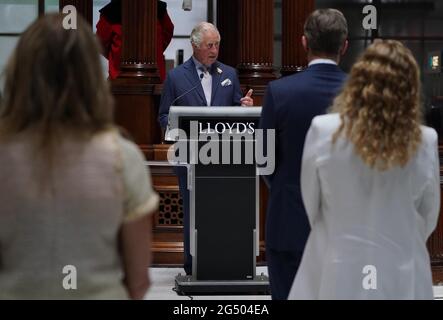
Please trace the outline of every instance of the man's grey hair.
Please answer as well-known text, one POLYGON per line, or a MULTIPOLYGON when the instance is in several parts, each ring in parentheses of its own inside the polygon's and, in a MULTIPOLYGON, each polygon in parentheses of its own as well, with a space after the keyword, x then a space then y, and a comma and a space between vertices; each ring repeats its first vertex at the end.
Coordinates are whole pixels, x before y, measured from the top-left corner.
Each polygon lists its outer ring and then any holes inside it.
POLYGON ((339 10, 333 9, 318 9, 311 14, 307 19, 304 26, 304 34, 307 39, 308 47, 316 54, 320 54, 337 55, 346 39, 348 34, 348 30, 346 18, 344 16, 339 10))
POLYGON ((213 31, 217 33, 220 41, 220 34, 218 30, 213 24, 206 22, 202 22, 197 25, 194 28, 191 33, 190 39, 191 43, 192 44, 198 47, 200 47, 203 38, 203 34, 209 31, 213 31))

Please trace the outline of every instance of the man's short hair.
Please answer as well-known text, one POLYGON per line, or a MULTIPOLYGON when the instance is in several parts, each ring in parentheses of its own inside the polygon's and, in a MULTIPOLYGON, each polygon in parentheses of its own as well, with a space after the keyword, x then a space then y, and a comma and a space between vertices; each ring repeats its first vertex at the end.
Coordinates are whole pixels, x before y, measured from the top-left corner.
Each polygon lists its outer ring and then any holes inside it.
POLYGON ((304 26, 304 34, 307 39, 309 49, 311 50, 313 54, 318 54, 335 55, 339 54, 341 48, 347 37, 348 33, 347 21, 343 14, 339 10, 333 9, 317 9, 307 19, 304 26))

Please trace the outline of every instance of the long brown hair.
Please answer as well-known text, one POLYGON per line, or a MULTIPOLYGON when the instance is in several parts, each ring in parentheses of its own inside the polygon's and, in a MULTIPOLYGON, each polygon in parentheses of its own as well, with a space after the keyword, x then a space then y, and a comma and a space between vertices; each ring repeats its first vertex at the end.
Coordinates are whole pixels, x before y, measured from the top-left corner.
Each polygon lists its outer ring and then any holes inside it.
POLYGON ((113 125, 113 99, 109 89, 108 84, 104 77, 99 58, 99 44, 86 22, 79 16, 77 20, 77 29, 67 30, 63 27, 63 14, 51 14, 42 17, 32 24, 22 35, 5 69, 5 84, 4 97, 0 111, 0 139, 4 140, 22 133, 31 132, 36 146, 44 153, 50 153, 56 143, 57 137, 61 137, 68 132, 77 137, 88 137, 113 125))
POLYGON ((355 151, 368 166, 381 170, 385 170, 395 166, 404 166, 417 150, 421 140, 421 131, 420 126, 422 119, 420 99, 421 86, 419 68, 410 50, 396 40, 378 40, 368 47, 351 69, 349 78, 340 95, 335 100, 331 111, 340 113, 341 125, 333 137, 334 144, 342 132, 354 145, 355 151))

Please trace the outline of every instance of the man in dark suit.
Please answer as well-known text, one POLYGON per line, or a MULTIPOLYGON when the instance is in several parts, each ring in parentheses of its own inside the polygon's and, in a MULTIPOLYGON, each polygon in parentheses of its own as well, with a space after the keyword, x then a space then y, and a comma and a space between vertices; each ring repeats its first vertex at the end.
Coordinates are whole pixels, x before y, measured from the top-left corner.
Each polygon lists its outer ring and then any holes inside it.
MULTIPOLYGON (((170 71, 165 82, 161 98, 159 113, 159 121, 162 128, 166 128, 168 120, 169 109, 171 105, 180 106, 241 106, 253 106, 252 91, 251 89, 243 99, 236 70, 217 61, 221 37, 216 27, 210 23, 202 22, 195 27, 191 34, 191 42, 193 50, 193 56, 183 64, 170 71)), ((184 236, 184 268, 187 275, 192 274, 192 259, 189 246, 190 240, 189 227, 190 223, 189 202, 189 192, 187 188, 187 169, 180 166, 177 170, 180 192, 183 200, 184 220, 183 230, 184 236)))
POLYGON ((300 181, 301 160, 303 151, 305 137, 313 117, 324 113, 331 104, 334 97, 340 89, 345 79, 345 74, 337 65, 341 56, 347 50, 347 22, 342 13, 333 9, 320 9, 312 13, 308 18, 305 24, 302 45, 307 50, 309 64, 307 69, 302 72, 271 82, 268 86, 265 96, 260 124, 260 129, 275 129, 275 172, 270 176, 264 176, 270 191, 266 222, 266 256, 271 288, 272 298, 280 300, 287 298, 301 259, 310 228, 301 196, 300 181))

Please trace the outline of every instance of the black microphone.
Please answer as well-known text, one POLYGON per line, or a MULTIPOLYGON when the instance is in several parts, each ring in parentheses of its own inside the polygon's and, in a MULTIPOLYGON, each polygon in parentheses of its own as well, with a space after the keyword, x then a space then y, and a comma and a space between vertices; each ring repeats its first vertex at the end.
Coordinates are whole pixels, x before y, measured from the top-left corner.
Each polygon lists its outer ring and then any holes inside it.
POLYGON ((204 75, 202 72, 199 77, 200 77, 200 82, 196 84, 196 85, 179 96, 173 100, 171 104, 169 105, 172 106, 173 106, 175 102, 176 102, 183 97, 189 93, 194 90, 200 85, 202 80, 204 76, 204 75))

